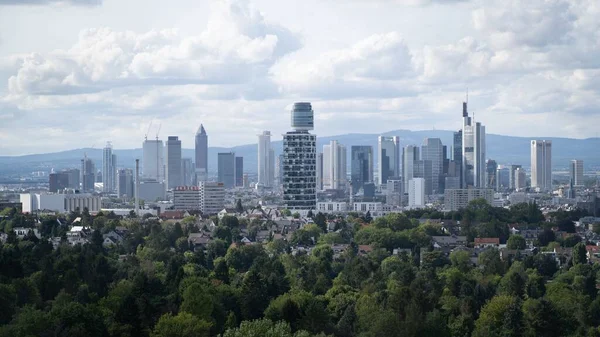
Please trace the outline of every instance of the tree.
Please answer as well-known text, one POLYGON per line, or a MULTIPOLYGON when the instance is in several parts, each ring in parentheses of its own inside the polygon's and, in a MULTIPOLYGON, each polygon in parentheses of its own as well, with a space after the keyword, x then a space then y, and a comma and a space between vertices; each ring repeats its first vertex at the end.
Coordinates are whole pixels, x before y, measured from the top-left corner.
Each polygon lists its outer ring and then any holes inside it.
POLYGON ((573 263, 574 265, 579 264, 583 264, 587 263, 587 252, 586 248, 584 244, 580 242, 574 246, 572 254, 573 263))
POLYGON ((244 207, 243 207, 241 199, 237 199, 236 204, 236 212, 241 214, 242 213, 244 212, 244 207))
POLYGON ((526 248, 526 242, 524 238, 520 235, 511 235, 508 240, 507 243, 507 248, 513 250, 522 250, 526 248))
POLYGON ((522 318, 521 303, 518 297, 506 295, 500 295, 492 298, 482 309, 479 317, 475 323, 475 328, 472 337, 503 337, 505 336, 516 337, 521 335, 522 325, 522 318))
POLYGON ((308 218, 312 219, 314 216, 312 209, 311 211, 310 209, 307 213, 307 218, 308 218))
POLYGON ((457 268, 462 272, 465 273, 469 272, 472 268, 473 264, 471 261, 471 257, 469 252, 465 251, 458 250, 453 252, 450 255, 450 260, 453 266, 457 268))
POLYGON ((259 320, 242 322, 239 328, 231 329, 227 330, 221 337, 246 337, 250 336, 273 337, 308 337, 312 336, 305 331, 299 331, 294 334, 292 332, 289 324, 285 322, 279 322, 275 323, 267 319, 263 319, 259 320))
POLYGON ((550 229, 544 229, 538 236, 538 240, 540 245, 542 246, 546 246, 551 242, 555 241, 556 239, 555 232, 550 229))
POLYGON ((544 299, 529 299, 523 303, 524 324, 525 322, 524 336, 529 337, 543 336, 550 337, 554 337, 563 336, 562 325, 556 322, 560 322, 561 318, 559 314, 552 304, 552 303, 544 299))
POLYGON ((300 213, 296 212, 294 212, 292 216, 294 219, 299 219, 300 217, 300 213))
POLYGON ((502 275, 504 272, 504 264, 500 258, 499 251, 494 248, 490 248, 492 249, 487 249, 480 254, 478 258, 479 262, 479 265, 483 267, 483 272, 486 274, 495 274, 502 275))
POLYGON ((171 315, 173 314, 168 313, 162 316, 161 317, 154 328, 151 334, 152 337, 208 337, 210 334, 210 330, 211 324, 203 320, 199 320, 191 314, 186 312, 181 312, 176 316, 171 315))
POLYGON ((213 298, 201 284, 197 283, 192 283, 187 287, 183 293, 183 301, 181 305, 181 311, 190 313, 198 318, 207 322, 211 322, 211 315, 213 310, 214 304, 213 298))

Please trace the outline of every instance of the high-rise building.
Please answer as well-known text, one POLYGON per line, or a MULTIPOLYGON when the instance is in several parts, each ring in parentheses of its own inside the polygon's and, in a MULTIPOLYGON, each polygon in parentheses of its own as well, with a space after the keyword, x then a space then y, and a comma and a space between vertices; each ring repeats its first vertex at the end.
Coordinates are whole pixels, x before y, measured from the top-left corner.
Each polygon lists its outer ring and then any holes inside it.
POLYGON ((218 153, 218 182, 223 183, 225 188, 232 188, 236 186, 235 181, 235 152, 230 152, 228 153, 218 153))
POLYGON ((526 173, 524 169, 520 167, 516 169, 515 174, 515 190, 517 191, 521 191, 525 190, 527 186, 526 177, 526 173))
POLYGON ((454 132, 453 137, 453 156, 452 160, 455 162, 456 168, 456 173, 459 178, 460 182, 460 186, 462 186, 462 130, 457 131, 459 132, 454 132))
POLYGON ((386 184, 388 179, 400 177, 400 138, 397 136, 388 137, 382 136, 378 136, 378 184, 381 185, 386 184))
POLYGON ((300 102, 294 104, 291 114, 291 125, 294 130, 287 133, 283 136, 283 181, 284 201, 289 209, 302 210, 312 210, 316 209, 316 162, 317 158, 316 143, 316 136, 309 133, 314 127, 314 112, 310 103, 306 102, 300 102))
POLYGON ((221 211, 224 207, 225 191, 225 187, 223 183, 215 182, 203 182, 201 181, 199 185, 200 189, 200 199, 201 211, 206 215, 212 215, 216 214, 221 211))
POLYGON ((486 162, 486 187, 489 188, 496 189, 497 187, 496 178, 497 168, 498 166, 496 161, 489 158, 486 162))
POLYGON ((154 180, 158 182, 162 182, 165 179, 163 170, 164 164, 164 157, 163 152, 164 148, 162 140, 150 140, 146 139, 143 143, 142 170, 142 178, 146 180, 154 180))
POLYGON ((464 208, 468 206, 469 202, 476 199, 485 199, 489 204, 493 204, 494 193, 493 189, 476 189, 471 188, 467 189, 445 189, 444 206, 444 211, 457 211, 464 208))
POLYGON ((206 131, 202 124, 201 124, 195 136, 195 150, 196 182, 206 181, 208 173, 208 140, 206 131))
POLYGON ((499 191, 505 191, 511 188, 510 185, 510 168, 506 167, 498 167, 496 173, 496 190, 499 191))
POLYGON ((514 190, 515 189, 517 188, 516 181, 516 173, 518 169, 522 168, 522 166, 520 165, 510 165, 509 170, 509 188, 514 190))
POLYGON ((173 208, 176 210, 184 210, 188 211, 193 210, 202 210, 201 188, 197 186, 180 186, 173 189, 173 208))
POLYGON ((318 191, 322 191, 324 187, 323 182, 323 173, 324 175, 323 166, 323 154, 322 152, 317 154, 316 161, 316 188, 318 191))
POLYGON ((96 171, 95 166, 92 159, 86 157, 81 160, 81 188, 83 192, 94 192, 94 186, 96 179, 96 171))
POLYGON ((182 185, 182 151, 181 140, 176 136, 169 136, 166 145, 166 173, 165 171, 167 188, 169 190, 182 185))
POLYGON ((192 186, 194 185, 195 167, 193 162, 191 158, 183 158, 181 162, 182 162, 182 185, 185 186, 192 186))
POLYGON ((431 177, 433 176, 432 171, 432 160, 418 160, 414 162, 414 167, 413 178, 423 178, 425 182, 425 195, 429 195, 433 194, 432 181, 431 177))
POLYGON ((134 196, 134 181, 133 170, 129 169, 119 169, 118 171, 117 178, 118 182, 117 191, 118 196, 125 199, 132 199, 134 196))
POLYGON ((486 154, 485 127, 480 123, 473 120, 468 116, 467 103, 463 101, 463 119, 462 142, 462 166, 463 184, 465 188, 471 187, 482 188, 486 186, 485 175, 486 177, 486 169, 485 160, 486 154))
POLYGON ((115 177, 116 173, 116 155, 113 154, 112 143, 108 142, 103 150, 103 166, 102 170, 103 184, 103 192, 116 192, 116 181, 115 177))
POLYGON ((243 172, 244 168, 243 161, 243 157, 235 157, 235 186, 238 187, 244 187, 243 178, 244 173, 243 172))
POLYGON ((441 140, 438 138, 425 138, 425 139, 421 148, 421 159, 424 161, 431 161, 431 174, 424 177, 430 187, 427 191, 428 194, 437 194, 441 193, 441 189, 440 178, 443 173, 443 146, 441 140))
POLYGON ((70 189, 79 190, 80 188, 80 177, 81 173, 79 169, 73 168, 72 169, 68 169, 61 171, 66 174, 67 174, 68 178, 68 186, 66 186, 70 189))
POLYGON ((69 187, 69 177, 67 173, 65 172, 59 172, 55 173, 50 173, 49 176, 49 192, 54 193, 65 189, 69 187))
POLYGON ((425 207, 425 178, 414 178, 409 180, 409 184, 408 191, 409 198, 408 206, 411 208, 420 208, 425 207))
POLYGON ((573 186, 584 186, 584 177, 583 173, 584 169, 584 165, 583 160, 572 160, 570 164, 570 174, 571 178, 570 179, 572 182, 573 186))
POLYGON ((388 179, 386 191, 386 204, 394 206, 402 206, 402 198, 404 194, 403 182, 401 179, 393 180, 388 179))
POLYGON ((263 133, 258 136, 258 184, 264 187, 273 187, 274 183, 274 152, 271 146, 271 135, 270 131, 263 131, 263 133))
POLYGON ((531 188, 538 189, 541 191, 552 191, 552 185, 552 142, 549 140, 531 140, 531 188))
POLYGON ((419 153, 419 148, 414 145, 408 145, 403 148, 402 163, 402 170, 404 186, 404 192, 408 194, 409 181, 415 177, 414 172, 415 174, 415 164, 419 159, 420 154, 419 153))
POLYGON ((370 146, 351 146, 351 185, 353 194, 356 194, 362 187, 363 189, 365 183, 373 182, 373 148, 370 146))
POLYGON ((275 174, 276 186, 279 187, 282 185, 283 169, 283 155, 278 155, 276 158, 276 167, 275 174))
POLYGON ((346 159, 346 147, 340 144, 336 140, 332 140, 329 145, 323 145, 323 183, 324 189, 345 189, 346 185, 347 176, 346 166, 347 168, 346 159))

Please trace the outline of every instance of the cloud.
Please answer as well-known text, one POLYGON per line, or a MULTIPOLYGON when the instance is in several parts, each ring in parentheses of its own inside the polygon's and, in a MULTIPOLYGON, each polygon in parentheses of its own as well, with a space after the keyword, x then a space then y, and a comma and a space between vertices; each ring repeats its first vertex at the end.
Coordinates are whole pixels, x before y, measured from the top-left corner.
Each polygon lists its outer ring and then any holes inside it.
POLYGON ((68 50, 59 50, 46 54, 33 53, 24 57, 17 73, 8 79, 8 91, 14 95, 24 95, 75 94, 100 91, 122 86, 145 85, 226 84, 248 83, 265 76, 270 66, 280 57, 299 48, 300 44, 295 35, 283 27, 267 23, 259 12, 252 9, 246 1, 220 1, 215 5, 207 27, 202 33, 192 36, 183 36, 176 30, 155 30, 144 33, 137 33, 129 31, 115 31, 109 28, 89 29, 82 31, 76 44, 68 50))
POLYGON ((103 0, 0 0, 0 6, 3 5, 62 5, 85 6, 98 6, 102 4, 103 0))

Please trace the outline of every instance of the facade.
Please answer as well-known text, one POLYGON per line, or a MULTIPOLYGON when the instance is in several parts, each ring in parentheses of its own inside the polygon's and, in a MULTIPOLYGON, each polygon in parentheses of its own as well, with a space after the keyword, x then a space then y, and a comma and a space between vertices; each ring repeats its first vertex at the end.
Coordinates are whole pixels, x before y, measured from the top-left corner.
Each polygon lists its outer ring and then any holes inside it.
POLYGON ((195 136, 195 162, 196 182, 206 181, 208 173, 208 140, 206 131, 202 124, 201 124, 195 136))
POLYGON ((270 131, 263 131, 263 133, 258 136, 258 185, 265 187, 273 187, 274 183, 274 171, 275 169, 274 152, 271 146, 271 135, 270 131))
POLYGON ((343 213, 348 211, 348 204, 345 202, 318 202, 317 205, 317 212, 326 213, 343 213))
POLYGON ((408 204, 409 208, 420 208, 425 207, 425 178, 414 178, 409 180, 409 186, 408 190, 409 200, 408 204))
POLYGON ((353 194, 356 194, 362 187, 363 189, 365 183, 373 182, 373 148, 370 146, 351 146, 351 185, 353 194))
POLYGON ((415 165, 418 160, 420 155, 418 146, 412 145, 408 145, 403 148, 402 163, 402 171, 405 193, 409 193, 408 192, 409 181, 415 177, 414 172, 415 174, 415 165))
POLYGON ((570 164, 570 171, 571 181, 574 186, 584 186, 584 177, 583 173, 584 169, 584 165, 583 160, 572 160, 570 164))
POLYGON ((515 189, 517 188, 516 179, 516 173, 518 169, 522 168, 522 165, 510 165, 510 170, 509 183, 510 189, 514 190, 515 189))
POLYGON ((159 200, 165 200, 165 185, 163 182, 159 182, 155 180, 146 180, 148 181, 141 180, 139 185, 139 199, 144 201, 153 202, 159 200))
POLYGON ((117 178, 118 182, 117 191, 118 196, 127 199, 132 199, 134 196, 134 183, 133 170, 129 169, 119 169, 118 171, 117 178))
POLYGON ((284 202, 290 210, 314 210, 316 207, 316 161, 317 157, 316 144, 316 136, 309 133, 314 127, 313 117, 314 113, 311 104, 306 102, 295 103, 291 112, 291 118, 293 131, 286 133, 283 137, 283 182, 284 202))
POLYGON ((181 142, 177 136, 169 136, 166 145, 166 170, 165 172, 167 189, 169 190, 182 185, 182 149, 181 142))
POLYGON ((531 187, 541 191, 552 191, 552 142, 549 140, 531 140, 531 187))
POLYGON ((517 168, 515 172, 515 191, 522 191, 526 189, 527 185, 527 183, 526 178, 527 178, 525 170, 522 168, 517 168))
POLYGON ((69 175, 65 172, 60 172, 56 173, 50 173, 49 176, 49 192, 54 193, 69 188, 69 175))
POLYGON ((318 153, 316 159, 316 188, 318 191, 322 191, 324 187, 323 184, 323 153, 318 153))
POLYGON ((346 185, 346 177, 347 173, 346 168, 346 147, 340 144, 336 140, 332 140, 329 145, 323 145, 323 189, 345 189, 346 185))
POLYGON ((74 168, 72 169, 63 170, 63 173, 67 174, 68 178, 68 187, 69 189, 78 190, 80 189, 80 185, 81 181, 80 176, 81 178, 81 173, 79 169, 74 168))
POLYGON ((244 166, 243 161, 243 157, 235 157, 235 186, 238 187, 242 187, 244 186, 243 179, 244 173, 243 175, 244 166))
POLYGON ((494 199, 494 189, 446 189, 445 194, 444 202, 445 206, 444 211, 457 211, 462 208, 466 207, 470 201, 477 199, 484 199, 491 205, 494 199))
POLYGON ((353 206, 352 210, 355 212, 366 213, 366 212, 370 212, 372 216, 378 216, 383 210, 383 204, 380 202, 356 202, 351 206, 353 206))
POLYGON ((173 191, 173 206, 175 210, 201 210, 201 188, 197 186, 178 186, 173 191))
POLYGON ((462 174, 463 188, 475 187, 476 188, 482 188, 486 186, 486 167, 485 163, 486 153, 485 128, 480 122, 475 123, 468 115, 467 103, 463 101, 463 118, 462 141, 462 174))
POLYGON ((388 179, 386 191, 386 204, 393 206, 402 206, 402 198, 404 194, 403 181, 400 179, 392 180, 388 179))
POLYGON ((378 183, 380 186, 386 184, 388 179, 400 177, 400 138, 397 136, 387 137, 383 136, 379 136, 378 141, 378 183))
POLYGON ((496 161, 489 158, 486 162, 486 187, 489 188, 495 189, 497 188, 496 177, 497 168, 498 166, 496 161))
POLYGON ((459 183, 462 188, 462 130, 457 131, 459 132, 454 132, 453 137, 453 155, 452 160, 455 162, 457 171, 455 175, 459 177, 459 183))
POLYGON ((195 169, 194 164, 191 158, 183 158, 181 162, 182 170, 182 185, 185 186, 192 186, 194 185, 194 181, 195 169))
POLYGON ((103 192, 116 192, 116 178, 115 180, 116 172, 116 155, 113 154, 112 143, 108 142, 103 150, 103 161, 102 172, 103 192))
POLYGON ((231 188, 235 187, 235 152, 230 152, 228 153, 218 153, 218 181, 224 184, 225 188, 231 188))
POLYGON ((96 180, 96 171, 95 166, 92 160, 86 157, 81 160, 81 190, 85 192, 94 192, 94 184, 96 180))
POLYGON ((154 140, 145 140, 143 143, 142 170, 142 178, 148 180, 155 180, 160 182, 164 180, 164 174, 163 170, 164 164, 164 156, 163 152, 164 150, 163 141, 158 139, 154 140))
POLYGON ((98 212, 101 208, 101 197, 88 194, 55 194, 33 193, 20 194, 20 201, 21 201, 24 213, 28 213, 45 210, 64 213, 78 210, 82 211, 86 208, 91 212, 98 212))
POLYGON ((430 194, 438 194, 442 193, 442 187, 440 183, 440 178, 443 173, 443 146, 441 140, 438 138, 425 138, 425 139, 421 148, 421 159, 424 161, 431 161, 431 171, 425 177, 426 180, 429 186, 427 193, 430 194))
POLYGON ((496 173, 496 190, 499 191, 504 191, 510 189, 510 169, 506 167, 498 167, 496 173))
POLYGON ((75 211, 78 209, 81 211, 87 207, 88 211, 93 213, 101 211, 101 197, 88 194, 64 194, 64 212, 70 212, 75 211))
POLYGON ((223 183, 216 182, 200 182, 200 200, 201 210, 204 214, 211 215, 216 214, 224 208, 225 191, 225 187, 223 183))

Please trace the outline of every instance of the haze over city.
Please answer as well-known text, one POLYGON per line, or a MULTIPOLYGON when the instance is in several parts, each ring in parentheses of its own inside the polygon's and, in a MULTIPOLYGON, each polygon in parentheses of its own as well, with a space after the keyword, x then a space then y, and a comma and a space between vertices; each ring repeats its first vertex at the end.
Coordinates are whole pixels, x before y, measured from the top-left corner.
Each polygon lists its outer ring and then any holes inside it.
POLYGON ((296 101, 311 101, 315 112, 315 135, 326 136, 350 133, 380 133, 397 129, 424 130, 433 129, 456 130, 461 129, 460 110, 468 87, 470 108, 477 120, 485 124, 487 133, 531 137, 556 136, 578 138, 597 137, 600 45, 598 41, 600 7, 596 1, 515 1, 338 0, 294 2, 265 0, 175 1, 166 6, 163 1, 105 1, 0 0, 0 155, 23 155, 97 146, 111 140, 116 148, 139 148, 152 120, 151 136, 161 124, 161 135, 178 135, 184 144, 193 144, 194 133, 201 122, 211 130, 210 146, 231 146, 256 142, 256 135, 266 129, 279 136, 287 131, 291 106, 296 101))

